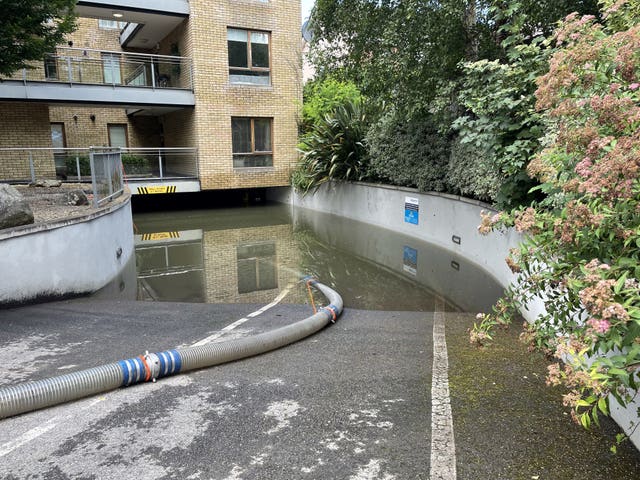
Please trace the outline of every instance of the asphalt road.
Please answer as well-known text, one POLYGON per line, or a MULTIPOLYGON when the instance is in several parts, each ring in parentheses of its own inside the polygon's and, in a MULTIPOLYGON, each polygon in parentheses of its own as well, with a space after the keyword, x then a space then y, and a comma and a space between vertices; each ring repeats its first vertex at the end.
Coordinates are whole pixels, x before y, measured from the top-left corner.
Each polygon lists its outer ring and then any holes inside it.
MULTIPOLYGON (((264 355, 111 392, 43 410, 0 420, 0 478, 4 480, 29 479, 207 479, 222 480, 283 479, 380 480, 429 479, 431 466, 432 412, 433 313, 346 310, 338 322, 305 340, 264 355)), ((640 453, 627 443, 620 446, 616 457, 608 451, 618 429, 605 420, 602 430, 587 432, 571 423, 561 401, 562 392, 544 386, 547 361, 516 342, 517 328, 498 336, 494 345, 480 351, 469 346, 467 332, 474 315, 446 312, 444 316, 448 354, 448 372, 455 439, 454 459, 459 480, 637 480, 640 476, 640 453)), ((112 362, 144 353, 188 345, 221 332, 224 327, 258 309, 260 305, 221 305, 72 300, 0 311, 0 385, 11 385, 112 362)), ((217 341, 255 334, 304 318, 311 313, 309 306, 279 305, 223 334, 217 341)))
MULTIPOLYGON (((309 479, 360 479, 429 478, 430 406, 428 395, 431 379, 431 321, 430 314, 347 311, 338 323, 297 344, 257 357, 132 387, 0 421, 0 478, 85 479, 309 479)), ((195 305, 67 301, 0 312, 0 384, 9 384, 51 376, 135 356, 147 350, 156 351, 194 343, 260 307, 249 305, 195 305)), ((224 338, 254 334, 310 315, 309 306, 278 306, 229 332, 224 338)))

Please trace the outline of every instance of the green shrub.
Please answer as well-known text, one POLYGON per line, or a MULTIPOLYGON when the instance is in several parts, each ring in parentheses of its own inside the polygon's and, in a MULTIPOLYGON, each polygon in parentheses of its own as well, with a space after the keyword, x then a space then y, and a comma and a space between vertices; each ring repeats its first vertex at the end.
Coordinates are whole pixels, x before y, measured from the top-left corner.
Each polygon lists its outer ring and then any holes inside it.
POLYGON ((446 176, 449 153, 449 140, 446 136, 439 133, 435 124, 430 116, 420 114, 409 116, 397 111, 392 111, 382 116, 370 129, 367 136, 367 141, 370 149, 372 173, 393 184, 403 186, 416 187, 422 191, 444 191, 446 187, 446 176))
POLYGON ((131 154, 122 154, 122 161, 125 173, 128 175, 135 174, 142 174, 151 172, 151 161, 146 157, 141 155, 131 154))
POLYGON ((494 203, 501 187, 500 177, 494 166, 495 160, 491 152, 480 149, 473 144, 463 143, 457 138, 452 145, 446 175, 446 179, 449 192, 467 197, 473 198, 490 203, 494 203))
POLYGON ((360 102, 348 102, 336 108, 335 113, 325 115, 315 124, 310 132, 303 136, 298 148, 302 155, 298 168, 293 173, 291 179, 293 186, 299 191, 306 193, 331 180, 359 181, 367 177, 368 152, 364 142, 365 133, 368 127, 367 117, 360 102))
MULTIPOLYGON (((77 177, 77 171, 76 156, 67 156, 64 161, 66 168, 66 177, 77 177)), ((80 167, 80 176, 90 176, 91 174, 90 164, 89 157, 83 155, 77 157, 79 161, 80 167)))
POLYGON ((558 47, 549 63, 549 71, 538 79, 537 108, 543 112, 549 129, 544 148, 529 163, 527 171, 541 182, 540 188, 546 195, 544 200, 508 213, 484 216, 480 232, 511 225, 525 236, 521 247, 512 251, 507 263, 518 277, 507 298, 496 310, 497 316, 485 317, 474 333, 475 337, 486 335, 494 323, 510 317, 509 310, 525 306, 533 298, 543 299, 546 310, 525 333, 525 339, 559 361, 549 367, 548 384, 564 385, 568 390, 563 403, 572 409, 572 418, 587 428, 602 414, 607 415, 612 396, 621 405, 630 405, 640 388, 640 227, 640 45, 639 18, 630 10, 616 20, 613 30, 594 22, 593 17, 569 16, 556 32, 555 39, 558 47), (635 25, 624 31, 618 31, 620 25, 635 25))
POLYGON ((332 115, 338 107, 348 102, 355 103, 362 103, 362 97, 359 90, 353 83, 340 81, 330 78, 320 80, 310 81, 305 84, 303 93, 304 101, 302 109, 302 123, 300 127, 301 132, 307 133, 327 115, 332 115))

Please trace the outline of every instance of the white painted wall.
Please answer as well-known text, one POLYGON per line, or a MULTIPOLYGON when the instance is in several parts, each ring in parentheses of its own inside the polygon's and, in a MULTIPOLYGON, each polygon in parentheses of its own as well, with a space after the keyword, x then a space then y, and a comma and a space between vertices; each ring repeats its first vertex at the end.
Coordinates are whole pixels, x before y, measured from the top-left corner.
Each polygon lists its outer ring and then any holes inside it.
POLYGON ((134 241, 130 197, 124 201, 85 217, 43 225, 24 226, 10 231, 0 231, 0 304, 14 303, 69 294, 92 292, 103 287, 121 272, 134 252, 134 241), (117 257, 117 250, 122 248, 122 253, 117 257))
MULTIPOLYGON (((487 235, 480 235, 477 228, 480 223, 480 212, 493 211, 490 206, 477 201, 447 194, 421 193, 414 189, 361 183, 332 183, 323 185, 316 193, 304 197, 286 190, 274 190, 269 193, 269 198, 296 206, 333 214, 359 221, 372 224, 435 244, 453 252, 475 263, 488 272, 505 287, 515 280, 515 276, 509 269, 504 261, 510 248, 516 247, 522 238, 514 229, 503 232, 493 232, 487 235), (417 225, 405 222, 405 201, 407 197, 418 199, 419 213, 417 225), (460 238, 460 245, 451 241, 454 235, 460 238)), ((611 412, 614 419, 626 432, 636 447, 640 450, 640 428, 633 430, 640 420, 637 414, 640 404, 640 399, 623 409, 611 398, 611 412)), ((541 300, 529 304, 521 313, 526 320, 531 322, 545 309, 541 300)))

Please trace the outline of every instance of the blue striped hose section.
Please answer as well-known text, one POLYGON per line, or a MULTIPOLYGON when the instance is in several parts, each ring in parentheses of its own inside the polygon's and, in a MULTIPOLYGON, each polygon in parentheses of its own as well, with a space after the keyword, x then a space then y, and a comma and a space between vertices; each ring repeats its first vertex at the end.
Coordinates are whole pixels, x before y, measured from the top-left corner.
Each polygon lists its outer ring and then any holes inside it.
POLYGON ((0 388, 0 418, 7 417, 81 398, 143 381, 150 380, 196 369, 208 367, 264 353, 300 340, 318 331, 334 321, 332 310, 338 317, 341 313, 344 305, 339 294, 330 288, 312 279, 312 284, 322 292, 330 302, 329 307, 323 307, 314 315, 298 322, 267 332, 249 337, 144 355, 144 360, 140 358, 133 358, 56 377, 0 388))

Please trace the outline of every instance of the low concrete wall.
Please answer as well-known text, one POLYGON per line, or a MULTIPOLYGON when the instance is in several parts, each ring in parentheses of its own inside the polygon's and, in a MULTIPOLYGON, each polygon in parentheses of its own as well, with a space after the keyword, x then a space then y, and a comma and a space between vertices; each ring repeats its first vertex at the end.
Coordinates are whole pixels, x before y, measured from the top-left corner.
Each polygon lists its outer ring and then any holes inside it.
MULTIPOLYGON (((353 184, 336 183, 322 186, 315 194, 302 197, 294 193, 289 202, 296 206, 334 214, 351 219, 371 224, 423 240, 435 244, 459 255, 473 262, 491 274, 501 285, 506 286, 515 278, 505 263, 506 251, 518 244, 520 237, 516 232, 511 230, 505 233, 494 232, 485 236, 479 234, 477 228, 480 223, 480 211, 491 211, 491 207, 480 202, 446 194, 425 194, 413 189, 359 183, 353 184), (405 221, 405 207, 408 199, 417 201, 417 224, 405 221)), ((271 196, 275 199, 287 200, 286 192, 282 191, 279 196, 271 196)))
POLYGON ((93 292, 103 287, 121 272, 134 251, 133 231, 130 196, 88 215, 52 223, 25 226, 0 232, 0 305, 42 300, 74 294, 93 292))
MULTIPOLYGON (((480 223, 480 212, 492 210, 490 206, 480 202, 453 195, 433 193, 420 193, 414 189, 362 183, 333 183, 323 185, 315 194, 302 197, 288 190, 272 190, 268 198, 301 207, 337 215, 405 234, 438 245, 475 263, 489 273, 503 286, 509 285, 516 278, 504 261, 510 249, 517 246, 522 238, 515 230, 480 235, 477 228, 480 223)), ((637 413, 640 408, 640 399, 622 409, 612 397, 610 403, 612 417, 626 432, 635 446, 640 450, 640 428, 633 430, 640 420, 637 413)), ((541 300, 529 304, 521 313, 527 321, 531 322, 545 310, 541 300)))

